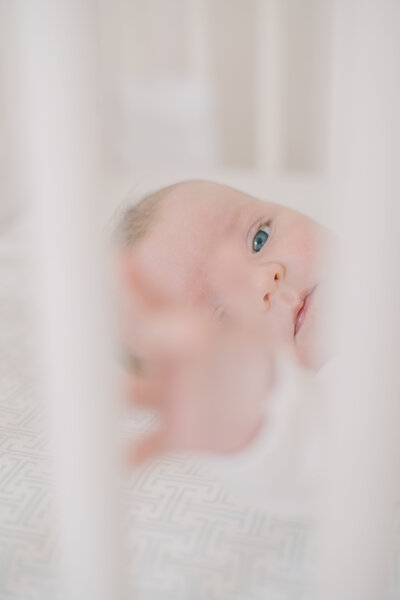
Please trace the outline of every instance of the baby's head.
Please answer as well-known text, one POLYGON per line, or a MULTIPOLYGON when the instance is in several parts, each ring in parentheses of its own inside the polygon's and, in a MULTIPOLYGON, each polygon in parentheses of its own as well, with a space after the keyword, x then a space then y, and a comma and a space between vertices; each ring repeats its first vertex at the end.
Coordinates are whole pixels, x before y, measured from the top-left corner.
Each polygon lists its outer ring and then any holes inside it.
POLYGON ((120 230, 124 244, 131 248, 137 263, 147 278, 163 296, 174 301, 189 303, 209 310, 211 319, 226 314, 234 316, 237 304, 232 294, 232 287, 225 285, 225 279, 221 275, 221 257, 227 248, 231 249, 235 272, 241 277, 241 298, 249 312, 260 316, 260 322, 265 324, 265 333, 294 351, 302 365, 318 368, 325 360, 319 343, 321 319, 321 295, 328 270, 322 258, 327 247, 331 245, 332 233, 305 215, 277 204, 260 200, 224 185, 202 181, 188 181, 167 187, 149 196, 125 214, 120 230))

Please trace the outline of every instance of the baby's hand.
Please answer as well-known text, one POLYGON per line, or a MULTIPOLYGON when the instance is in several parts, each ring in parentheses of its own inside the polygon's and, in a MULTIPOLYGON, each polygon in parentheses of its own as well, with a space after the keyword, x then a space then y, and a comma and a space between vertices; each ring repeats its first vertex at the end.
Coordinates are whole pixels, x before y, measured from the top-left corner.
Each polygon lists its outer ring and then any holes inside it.
POLYGON ((130 398, 135 405, 158 410, 162 416, 159 428, 133 447, 133 462, 141 463, 155 455, 172 450, 230 453, 244 448, 257 434, 265 421, 265 398, 273 383, 273 359, 271 348, 257 323, 246 320, 246 327, 241 321, 214 322, 202 311, 169 304, 157 297, 131 262, 125 265, 124 275, 129 291, 129 305, 134 307, 130 314, 129 323, 134 325, 127 341, 133 353, 140 353, 139 371, 130 378, 128 389, 130 398))

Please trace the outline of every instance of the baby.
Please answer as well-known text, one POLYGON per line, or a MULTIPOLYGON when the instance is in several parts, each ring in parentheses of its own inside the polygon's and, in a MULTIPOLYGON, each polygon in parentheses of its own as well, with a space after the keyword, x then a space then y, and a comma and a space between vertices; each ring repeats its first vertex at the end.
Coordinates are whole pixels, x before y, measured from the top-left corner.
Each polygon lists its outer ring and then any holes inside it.
POLYGON ((263 201, 224 185, 202 181, 188 181, 167 187, 149 196, 125 213, 120 229, 122 245, 122 271, 126 296, 125 331, 128 344, 139 368, 130 381, 130 393, 135 404, 158 409, 162 416, 160 428, 137 445, 133 452, 135 462, 140 463, 156 454, 170 450, 205 451, 223 455, 236 454, 270 437, 273 418, 269 409, 281 356, 289 357, 289 363, 299 365, 302 371, 317 372, 330 357, 321 335, 323 296, 328 283, 327 266, 333 245, 333 234, 305 215, 279 205, 263 201))

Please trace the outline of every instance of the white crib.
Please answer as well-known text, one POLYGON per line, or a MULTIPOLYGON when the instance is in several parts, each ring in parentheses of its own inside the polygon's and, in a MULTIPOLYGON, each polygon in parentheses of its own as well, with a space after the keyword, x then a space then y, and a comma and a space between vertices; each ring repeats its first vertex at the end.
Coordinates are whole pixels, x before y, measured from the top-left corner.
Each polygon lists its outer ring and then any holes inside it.
MULTIPOLYGON (((316 598, 373 599, 385 597, 393 515, 388 509, 397 480, 400 373, 396 362, 400 330, 400 251, 398 235, 400 182, 396 162, 399 153, 400 4, 395 0, 303 0, 208 1, 204 0, 120 0, 116 3, 84 1, 18 0, 12 4, 2 0, 3 30, 13 64, 2 72, 18 79, 20 101, 12 108, 13 94, 6 96, 4 113, 20 125, 3 127, 8 136, 19 134, 19 189, 32 208, 41 353, 45 367, 44 389, 51 404, 54 467, 63 567, 71 598, 117 599, 127 592, 121 524, 121 473, 112 368, 112 345, 104 292, 104 249, 99 240, 102 221, 110 216, 133 174, 139 189, 193 175, 211 177, 296 206, 298 196, 301 209, 343 231, 346 242, 338 284, 346 290, 343 312, 344 370, 337 387, 332 422, 335 450, 327 480, 329 492, 319 546, 316 598), (109 155, 102 155, 104 117, 111 110, 116 141, 109 155), (160 167, 168 149, 160 145, 171 129, 180 132, 170 163, 160 167), (198 134, 200 142, 195 150, 189 141, 198 134), (156 94, 167 101, 148 103, 156 94), (230 76, 222 74, 228 63, 230 76)), ((133 587, 136 597, 260 598, 268 588, 272 598, 307 598, 311 592, 299 574, 293 587, 277 584, 279 569, 268 578, 268 569, 262 564, 255 529, 270 540, 261 551, 283 541, 286 531, 303 546, 303 557, 312 553, 305 523, 284 524, 238 505, 189 459, 170 457, 155 464, 135 482, 143 512, 156 505, 157 494, 170 498, 162 505, 165 517, 152 521, 150 512, 135 533, 146 539, 158 570, 141 561, 154 588, 133 587), (160 557, 164 547, 183 544, 180 534, 196 524, 198 537, 178 577, 160 557), (223 584, 220 573, 235 563, 232 557, 251 558, 252 579, 238 575, 223 584), (241 533, 246 552, 222 558, 215 549, 241 533), (174 523, 172 505, 187 495, 192 517, 174 523), (202 535, 216 544, 206 551, 199 542, 202 535), (151 522, 165 529, 150 536, 151 522), (254 587, 246 592, 242 585, 251 580, 254 587), (175 529, 176 536, 167 536, 168 527, 175 529)), ((37 581, 26 586, 34 599, 56 592, 37 581)), ((18 584, 8 585, 12 568, 4 574, 4 594, 18 598, 18 584)), ((144 430, 148 423, 133 422, 133 429, 144 430)), ((13 422, 5 424, 6 435, 15 429, 13 422)), ((4 488, 4 507, 11 506, 4 488)))

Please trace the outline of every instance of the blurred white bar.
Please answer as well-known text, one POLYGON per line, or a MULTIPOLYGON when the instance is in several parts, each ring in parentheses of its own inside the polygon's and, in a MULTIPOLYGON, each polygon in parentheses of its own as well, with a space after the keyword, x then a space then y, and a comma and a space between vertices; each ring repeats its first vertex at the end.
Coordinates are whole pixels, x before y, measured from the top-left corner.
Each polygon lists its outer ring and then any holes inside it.
POLYGON ((102 186, 101 136, 99 132, 99 95, 96 59, 96 18, 95 3, 87 0, 24 0, 14 2, 20 70, 23 95, 21 137, 23 141, 26 191, 32 203, 35 231, 35 257, 37 264, 37 287, 44 385, 52 410, 51 436, 54 443, 54 472, 57 491, 62 557, 64 561, 68 600, 116 600, 121 597, 121 588, 118 517, 120 508, 117 496, 119 484, 117 460, 116 396, 111 384, 112 347, 107 324, 107 287, 105 283, 105 253, 99 242, 100 199, 102 186))
POLYGON ((281 0, 257 0, 256 39, 255 92, 255 111, 257 119, 256 156, 256 164, 257 168, 267 173, 281 171, 284 165, 283 130, 283 69, 284 65, 283 54, 283 29, 284 25, 281 0))
POLYGON ((346 304, 342 309, 343 339, 342 373, 333 407, 332 467, 327 494, 327 519, 323 533, 320 589, 317 598, 328 600, 382 600, 388 597, 389 561, 393 521, 393 502, 399 499, 400 415, 400 372, 399 357, 400 335, 400 201, 400 172, 398 167, 400 154, 400 3, 396 0, 336 0, 334 113, 333 130, 333 163, 335 175, 339 183, 337 200, 345 239, 341 278, 335 303, 344 295, 346 304))
POLYGON ((256 40, 257 4, 254 0, 247 2, 240 0, 221 0, 214 2, 207 0, 207 12, 209 33, 212 79, 211 97, 215 102, 215 121, 218 144, 218 156, 220 166, 227 165, 240 168, 252 168, 255 163, 256 149, 254 94, 256 40))
POLYGON ((209 31, 207 27, 209 15, 209 4, 204 0, 186 0, 185 5, 187 13, 187 25, 185 33, 185 52, 187 56, 187 78, 209 86, 211 82, 211 67, 210 46, 209 31))
POLYGON ((327 163, 327 130, 330 86, 331 16, 332 0, 255 0, 257 7, 257 39, 255 95, 255 112, 257 116, 257 167, 268 172, 304 172, 325 174, 327 163))

